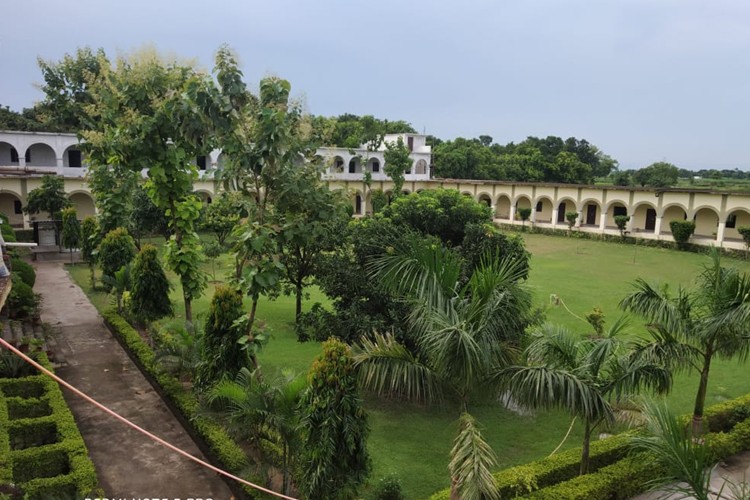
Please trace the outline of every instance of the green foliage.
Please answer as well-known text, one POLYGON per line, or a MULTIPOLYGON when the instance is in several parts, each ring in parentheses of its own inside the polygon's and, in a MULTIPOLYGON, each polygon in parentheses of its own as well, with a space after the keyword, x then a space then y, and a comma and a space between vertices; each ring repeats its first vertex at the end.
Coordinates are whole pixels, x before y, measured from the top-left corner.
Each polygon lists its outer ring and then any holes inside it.
POLYGON ((12 272, 18 275, 21 280, 30 287, 34 286, 36 278, 36 273, 32 265, 18 258, 11 258, 11 261, 10 261, 12 272))
POLYGON ((402 490, 402 486, 400 478, 395 474, 390 474, 381 478, 376 482, 372 491, 369 497, 373 500, 405 500, 405 496, 402 490))
POLYGON ((565 214, 565 218, 567 222, 569 229, 572 229, 575 224, 577 219, 579 215, 577 212, 566 212, 565 214))
POLYGON ((517 264, 523 279, 528 277, 530 254, 526 249, 522 236, 503 233, 492 224, 487 223, 483 224, 469 223, 464 227, 465 237, 461 244, 460 251, 465 263, 461 273, 465 276, 469 276, 480 266, 483 256, 490 255, 497 260, 513 260, 517 264))
POLYGON ((349 114, 344 114, 337 117, 315 117, 313 126, 320 145, 356 149, 364 145, 376 150, 385 134, 408 133, 413 133, 417 132, 410 124, 402 120, 394 121, 378 119, 370 115, 360 116, 349 114))
POLYGON ((169 295, 171 286, 158 258, 156 246, 144 245, 136 257, 131 271, 132 275, 132 287, 130 296, 131 304, 131 311, 135 316, 148 322, 156 320, 166 316, 172 315, 173 311, 169 295))
POLYGON ((737 228, 737 230, 742 237, 746 245, 750 248, 750 226, 741 226, 737 228))
POLYGON ((382 190, 376 189, 371 192, 371 199, 373 214, 380 213, 388 204, 388 198, 386 194, 382 190))
POLYGON ((439 188, 432 190, 427 190, 401 198, 396 200, 383 211, 383 216, 398 225, 405 225, 415 230, 425 234, 439 237, 442 241, 453 246, 459 246, 466 236, 465 229, 470 224, 492 223, 491 210, 487 205, 479 203, 455 190, 439 188))
POLYGON ((357 391, 356 375, 350 347, 336 339, 330 339, 322 344, 323 352, 313 363, 308 376, 309 388, 300 403, 303 414, 301 425, 303 436, 303 455, 299 485, 301 492, 308 498, 348 499, 354 497, 359 487, 365 480, 370 469, 370 463, 366 442, 369 431, 366 415, 357 391))
POLYGON ((409 149, 404 143, 403 139, 400 135, 395 142, 386 142, 385 145, 383 170, 386 175, 390 177, 394 184, 392 194, 392 199, 395 200, 401 196, 403 184, 405 179, 405 173, 411 169, 412 163, 409 149))
POLYGON ((679 248, 684 248, 695 231, 695 222, 691 221, 682 221, 674 220, 669 222, 673 237, 679 248))
POLYGON ((129 214, 128 226, 131 232, 136 238, 140 247, 140 239, 142 235, 153 234, 159 234, 168 239, 170 235, 168 224, 168 220, 165 215, 165 211, 155 205, 144 188, 137 184, 131 195, 132 199, 132 207, 129 214))
POLYGON ((64 178, 53 175, 46 175, 42 177, 41 186, 30 191, 27 198, 27 204, 23 211, 29 214, 36 214, 42 212, 47 212, 50 220, 54 219, 56 213, 69 206, 70 202, 67 197, 64 190, 64 178))
POLYGON ((646 186, 655 187, 669 187, 676 184, 679 176, 679 169, 675 166, 666 162, 656 162, 633 173, 633 181, 638 185, 642 187, 646 186))
POLYGON ((525 223, 529 218, 533 210, 529 207, 525 207, 523 208, 519 208, 517 212, 522 221, 522 224, 525 228, 525 223))
MULTIPOLYGON (((84 442, 57 383, 45 375, 31 375, 22 378, 10 379, 0 378, 0 484, 14 483, 24 494, 24 498, 39 500, 62 495, 68 498, 81 498, 93 494, 97 484, 96 472, 90 459, 84 442)), ((37 361, 48 369, 52 369, 45 353, 39 353, 37 361)))
POLYGON ((223 191, 218 198, 214 199, 213 202, 206 207, 202 222, 203 228, 214 233, 220 246, 225 246, 227 237, 231 234, 233 229, 240 219, 248 216, 248 212, 240 195, 236 192, 223 191))
POLYGON ((461 499, 474 500, 492 499, 496 500, 500 498, 491 470, 496 464, 496 456, 491 448, 482 437, 476 422, 471 415, 464 413, 459 420, 459 432, 454 442, 454 446, 451 452, 451 461, 449 465, 454 486, 461 499))
POLYGON ((592 326, 597 336, 602 336, 604 333, 605 315, 601 308, 597 306, 589 313, 585 317, 586 321, 592 326))
POLYGON ((5 304, 10 318, 15 319, 32 318, 38 315, 41 302, 40 294, 35 294, 31 286, 24 282, 18 274, 11 274, 12 286, 5 304))
POLYGON ((131 212, 133 208, 134 198, 138 197, 138 187, 139 173, 121 165, 111 165, 107 163, 100 165, 94 163, 89 166, 87 174, 87 183, 96 201, 100 230, 103 235, 119 227, 130 227, 134 225, 131 220, 131 212))
POLYGON ((625 237, 626 230, 627 224, 630 220, 630 216, 626 215, 615 215, 614 220, 617 227, 620 232, 621 237, 625 237))
POLYGON ((81 225, 77 217, 77 213, 75 209, 71 207, 63 209, 62 214, 62 246, 71 250, 80 246, 81 242, 81 225))
POLYGON ((224 286, 218 286, 210 303, 208 315, 205 320, 203 342, 200 358, 195 375, 195 383, 198 388, 207 388, 225 376, 229 378, 234 378, 241 368, 249 366, 249 359, 247 353, 238 342, 239 338, 242 334, 234 324, 243 314, 242 296, 237 290, 224 286))
POLYGON ((136 248, 133 240, 125 228, 117 228, 107 233, 99 245, 98 260, 101 266, 103 275, 113 277, 118 270, 131 262, 136 254, 136 248))

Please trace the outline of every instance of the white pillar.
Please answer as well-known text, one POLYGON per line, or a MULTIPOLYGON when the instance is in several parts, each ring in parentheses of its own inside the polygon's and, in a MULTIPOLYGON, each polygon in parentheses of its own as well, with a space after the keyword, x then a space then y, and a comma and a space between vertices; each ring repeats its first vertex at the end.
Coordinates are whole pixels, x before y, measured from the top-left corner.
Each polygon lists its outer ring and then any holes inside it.
POLYGON ((584 211, 582 210, 580 210, 576 213, 578 213, 578 216, 576 220, 575 225, 576 228, 580 228, 582 223, 584 211))
POLYGON ((599 226, 600 232, 604 233, 606 226, 607 214, 606 212, 602 212, 600 216, 600 222, 599 226))
POLYGON ((661 233, 662 217, 657 215, 655 220, 655 224, 654 233, 656 237, 656 239, 661 239, 661 233))
POLYGON ((509 221, 510 224, 513 224, 515 220, 516 208, 516 204, 511 204, 510 208, 509 221))
POLYGON ((553 228, 557 225, 557 221, 559 212, 558 208, 553 208, 552 212, 552 216, 551 223, 553 227, 553 228))
POLYGON ((537 212, 535 208, 533 208, 531 214, 530 219, 530 221, 533 225, 536 221, 536 216, 537 212))
POLYGON ((720 220, 718 224, 717 231, 716 243, 720 246, 724 245, 723 244, 726 225, 725 221, 720 220))
POLYGON ((492 213, 491 217, 494 219, 497 217, 496 212, 496 206, 495 204, 491 204, 490 206, 492 213))

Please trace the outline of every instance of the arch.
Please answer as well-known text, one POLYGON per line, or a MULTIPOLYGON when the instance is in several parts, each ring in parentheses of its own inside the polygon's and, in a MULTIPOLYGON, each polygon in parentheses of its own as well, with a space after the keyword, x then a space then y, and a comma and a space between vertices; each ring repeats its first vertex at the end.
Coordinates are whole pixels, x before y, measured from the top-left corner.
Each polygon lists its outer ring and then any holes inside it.
POLYGON ((655 231, 656 215, 657 217, 656 207, 653 203, 645 201, 641 201, 634 206, 631 218, 631 223, 634 232, 649 232, 653 233, 655 231))
POLYGON ((34 143, 26 149, 25 153, 26 165, 29 166, 52 167, 56 167, 57 163, 56 154, 53 148, 47 144, 41 143, 34 143))
POLYGON ((516 211, 517 213, 518 209, 525 208, 532 208, 531 200, 528 196, 524 195, 520 195, 515 199, 516 211))
POLYGON ((353 203, 354 215, 364 215, 364 207, 363 198, 361 192, 357 191, 354 196, 353 203))
POLYGON ((567 224, 566 214, 569 212, 578 212, 576 201, 570 197, 565 196, 558 199, 554 202, 556 206, 557 210, 557 218, 555 222, 558 224, 567 224))
POLYGON ((695 210, 693 218, 695 225, 695 229, 694 236, 699 237, 715 239, 717 230, 718 230, 719 216, 718 212, 715 208, 708 206, 703 206, 695 210))
POLYGON ((614 200, 609 202, 606 206, 606 216, 605 227, 611 229, 617 229, 617 224, 615 221, 615 216, 624 216, 633 215, 628 213, 627 205, 624 201, 620 200, 614 200))
POLYGON ((377 158, 370 158, 367 162, 367 171, 373 173, 379 173, 381 169, 380 160, 377 158))
POLYGON ((601 206, 598 200, 591 198, 581 201, 582 213, 580 223, 581 226, 599 226, 601 218, 601 206))
POLYGON ((211 204, 212 203, 212 199, 213 193, 207 190, 203 190, 202 189, 194 191, 194 194, 200 198, 201 202, 205 205, 211 204))
POLYGON ((5 215, 7 215, 9 224, 15 227, 23 227, 24 223, 23 206, 24 204, 21 196, 16 193, 11 191, 4 190, 0 192, 0 212, 5 215))
POLYGON ((546 223, 544 224, 552 223, 554 206, 550 197, 546 196, 541 196, 536 199, 534 207, 533 219, 535 223, 546 223))
POLYGON ((225 167, 228 160, 226 153, 222 152, 217 156, 216 163, 217 170, 218 169, 222 169, 225 167))
POLYGON ((504 194, 502 194, 497 197, 495 204, 495 217, 501 219, 506 219, 506 220, 510 218, 511 202, 510 197, 504 194))
POLYGON ((344 167, 345 163, 343 157, 336 155, 331 160, 329 167, 331 173, 335 174, 344 172, 344 167))
POLYGON ((10 143, 4 141, 0 141, 0 166, 18 166, 19 162, 18 151, 16 147, 10 143))
POLYGON ((423 175, 427 173, 427 163, 424 159, 420 159, 415 162, 414 167, 414 173, 418 175, 423 175))
POLYGON ((724 237, 729 239, 742 240, 742 235, 739 233, 738 228, 743 227, 750 227, 750 210, 746 209, 738 208, 733 210, 727 215, 727 219, 725 221, 725 228, 724 237))
POLYGON ((474 197, 473 193, 472 193, 468 191, 463 191, 460 193, 464 196, 465 196, 469 197, 473 199, 474 197))
POLYGON ((490 195, 486 193, 482 192, 477 197, 477 202, 485 204, 489 207, 493 206, 492 205, 492 200, 490 195))
POLYGON ((87 217, 91 216, 92 217, 96 215, 95 202, 89 193, 81 191, 76 191, 68 195, 68 197, 76 211, 78 219, 82 220, 87 217))
POLYGON ((85 158, 83 154, 78 145, 71 145, 64 150, 63 155, 63 166, 67 168, 83 168, 85 158))
POLYGON ((355 156, 350 159, 348 166, 348 174, 357 174, 362 172, 361 160, 359 156, 355 156))
POLYGON ((670 224, 671 221, 683 221, 687 219, 687 212, 684 206, 678 203, 673 203, 662 208, 662 216, 661 233, 670 235, 672 234, 670 224))

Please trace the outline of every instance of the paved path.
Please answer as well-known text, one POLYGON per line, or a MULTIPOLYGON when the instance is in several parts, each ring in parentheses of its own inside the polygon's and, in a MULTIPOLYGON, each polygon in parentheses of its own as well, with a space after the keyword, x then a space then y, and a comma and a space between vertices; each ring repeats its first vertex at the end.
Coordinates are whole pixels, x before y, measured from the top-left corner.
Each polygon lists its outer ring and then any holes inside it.
MULTIPOLYGON (((43 296, 42 319, 58 331, 58 343, 68 365, 59 367, 56 371, 61 377, 100 402, 144 428, 197 457, 204 458, 193 441, 104 325, 102 319, 83 292, 71 279, 60 262, 38 262, 35 290, 43 296)), ((66 390, 65 396, 75 417, 98 473, 100 484, 107 498, 209 498, 221 500, 231 499, 230 490, 220 477, 149 439, 102 412, 66 390)))

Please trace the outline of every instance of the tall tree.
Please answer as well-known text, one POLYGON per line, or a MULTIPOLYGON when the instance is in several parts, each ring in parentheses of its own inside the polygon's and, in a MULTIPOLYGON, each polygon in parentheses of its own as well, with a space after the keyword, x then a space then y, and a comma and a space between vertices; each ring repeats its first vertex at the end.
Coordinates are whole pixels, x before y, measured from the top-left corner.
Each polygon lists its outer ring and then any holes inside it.
POLYGON ((71 264, 73 260, 73 252, 74 248, 78 248, 81 242, 81 225, 77 217, 76 209, 72 208, 67 208, 62 211, 62 246, 68 248, 70 252, 71 264))
POLYGON ((537 331, 525 353, 527 365, 507 368, 499 371, 496 375, 509 393, 523 405, 533 408, 561 408, 573 415, 581 418, 585 424, 580 469, 580 474, 587 474, 589 467, 589 446, 592 433, 601 424, 614 422, 616 407, 644 389, 652 389, 661 393, 666 392, 671 387, 671 372, 661 365, 633 355, 637 344, 624 334, 625 321, 617 321, 601 336, 583 338, 561 327, 547 324, 537 331))
POLYGON ((180 277, 186 320, 192 321, 192 301, 201 294, 208 281, 200 268, 203 257, 195 227, 200 214, 201 202, 192 192, 192 184, 198 173, 190 160, 210 147, 211 137, 206 103, 212 90, 212 84, 208 76, 184 64, 162 61, 156 53, 143 52, 134 56, 119 58, 114 67, 109 65, 103 55, 98 56, 100 62, 99 75, 88 84, 93 103, 85 109, 92 118, 89 128, 82 133, 90 162, 96 165, 121 165, 137 171, 148 165, 148 177, 146 188, 154 204, 167 214, 172 235, 165 248, 167 264, 180 277))
POLYGON ((657 187, 670 187, 677 183, 679 175, 679 169, 672 164, 665 162, 657 162, 634 172, 632 178, 635 183, 641 186, 657 187))
MULTIPOLYGON (((97 208, 99 225, 103 235, 118 227, 132 227, 130 218, 133 208, 134 194, 138 188, 140 173, 122 165, 97 164, 93 162, 89 167, 86 176, 86 181, 94 197, 97 208)), ((82 145, 82 149, 86 149, 87 145, 82 145)))
POLYGON ((621 301, 620 307, 643 317, 659 341, 643 351, 651 357, 661 359, 678 369, 692 369, 700 374, 694 405, 692 423, 693 435, 700 435, 703 430, 703 416, 711 364, 714 357, 731 358, 737 356, 744 361, 750 349, 750 339, 747 334, 747 326, 750 322, 750 277, 734 268, 728 268, 721 265, 719 253, 713 249, 710 264, 705 265, 696 280, 695 287, 689 291, 679 286, 674 292, 666 286, 654 286, 641 279, 636 280, 633 291, 621 301))
POLYGON ((383 171, 390 177, 394 184, 392 194, 392 199, 397 199, 402 193, 402 189, 405 179, 405 173, 411 169, 412 165, 409 148, 404 143, 403 139, 400 135, 397 140, 385 143, 384 162, 383 171))
POLYGON ((47 212, 50 220, 54 219, 56 214, 66 207, 70 206, 70 202, 67 197, 64 190, 64 178, 53 175, 46 175, 42 177, 41 186, 30 191, 27 198, 27 205, 23 210, 29 214, 36 214, 42 212, 47 212))
POLYGON ((248 213, 240 193, 234 192, 223 191, 213 202, 206 207, 202 224, 203 229, 214 233, 220 246, 224 247, 227 239, 241 219, 248 216, 248 213))
POLYGON ((171 286, 159 260, 156 247, 152 245, 144 245, 141 251, 137 254, 131 271, 132 275, 131 303, 133 310, 138 318, 147 322, 154 321, 163 317, 172 315, 173 311, 169 295, 171 286))
POLYGON ((308 376, 309 388, 303 396, 300 404, 303 414, 301 425, 303 437, 303 458, 301 462, 300 489, 306 498, 346 499, 354 498, 360 485, 364 482, 370 470, 370 460, 366 444, 369 428, 366 415, 361 398, 358 393, 357 381, 350 347, 339 340, 331 339, 322 344, 323 352, 313 363, 308 376))

